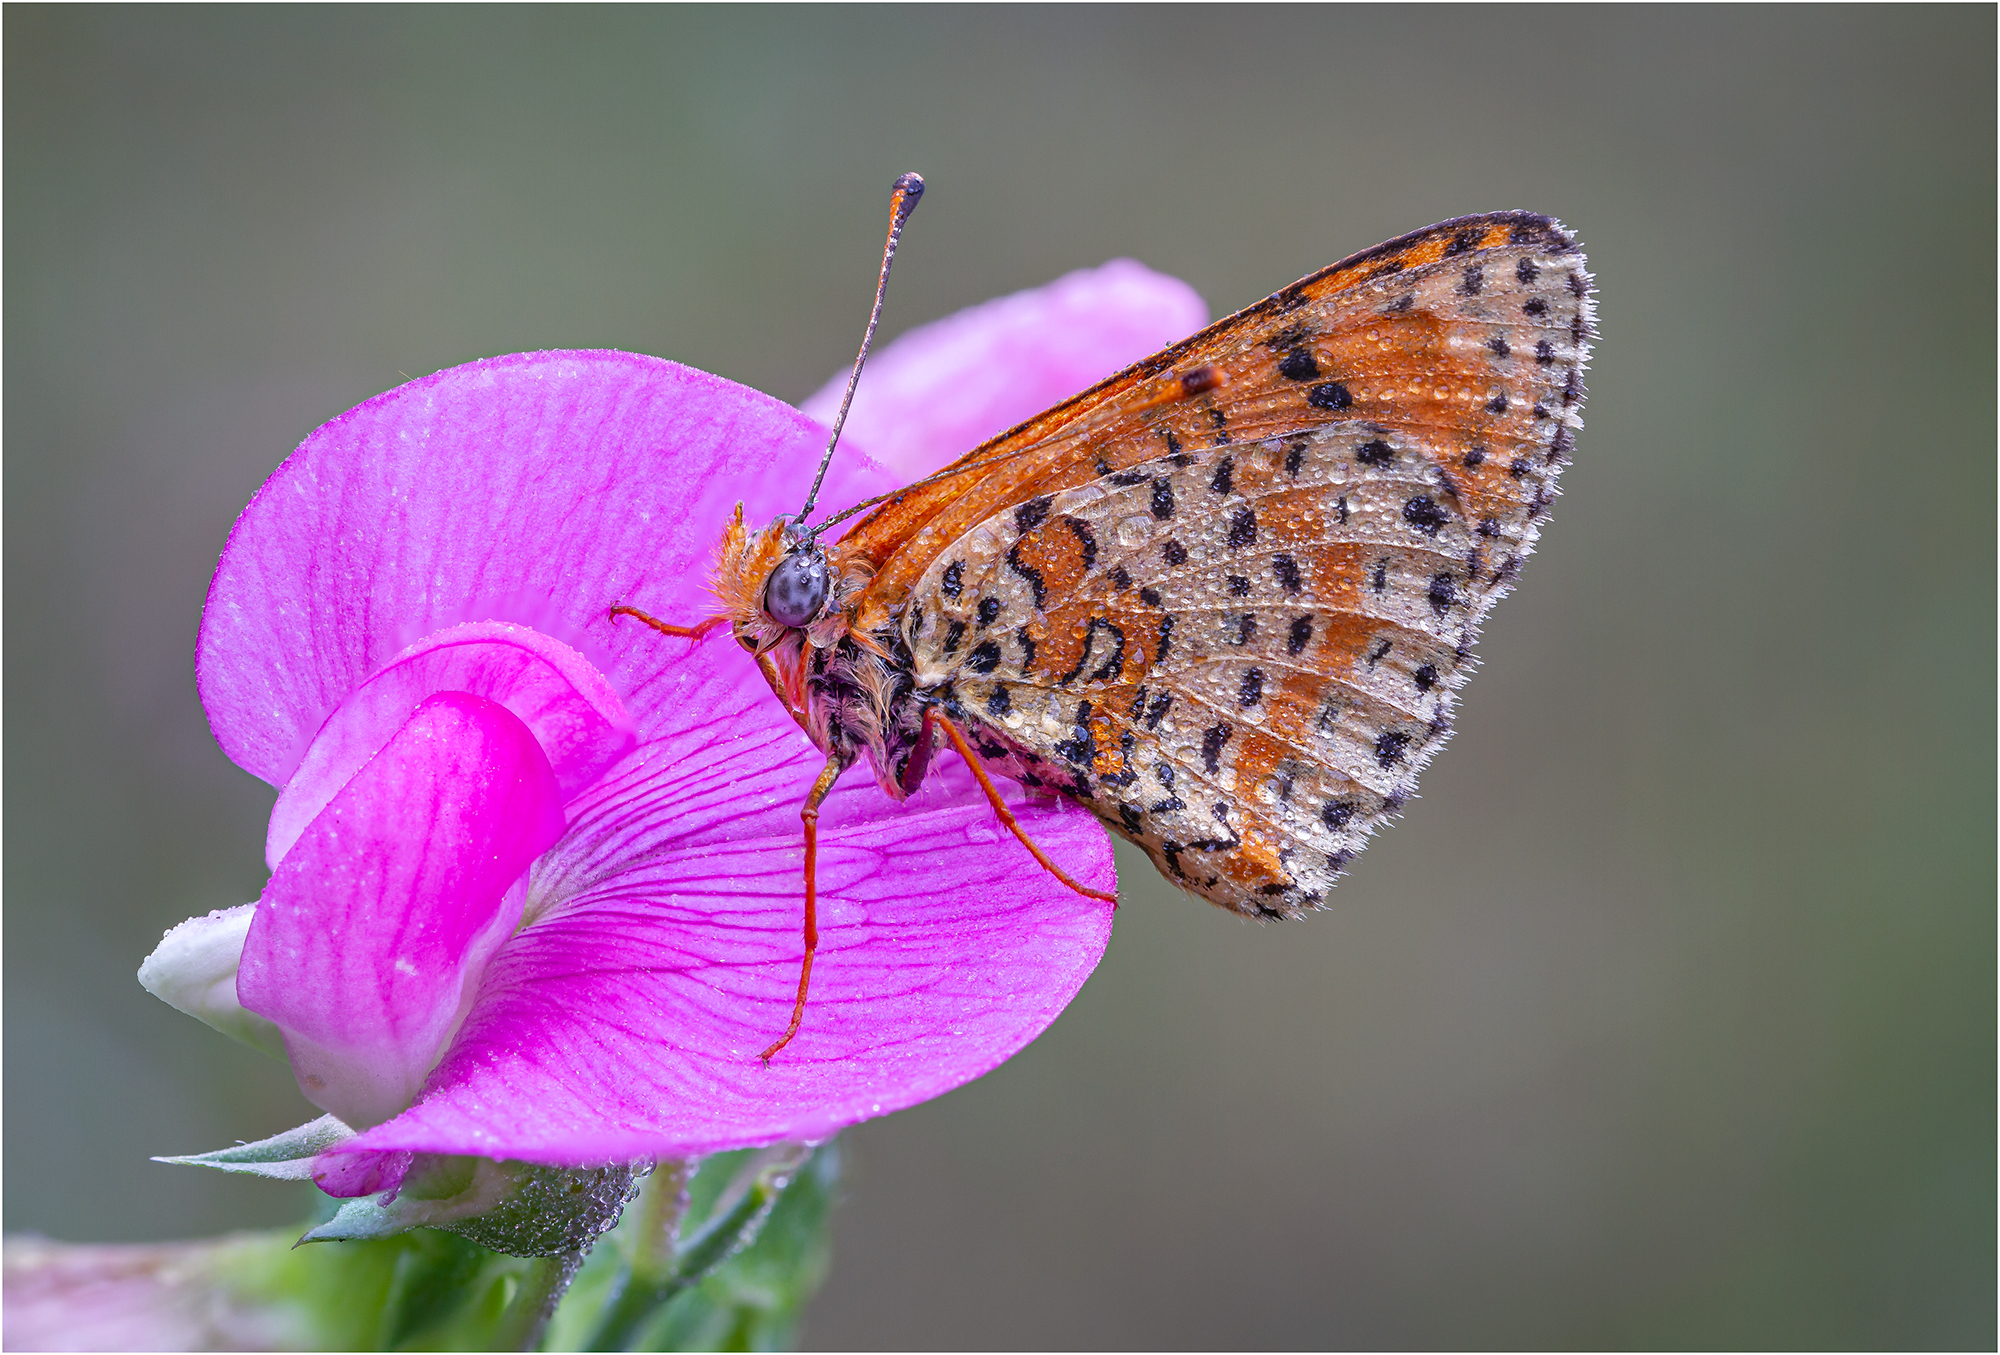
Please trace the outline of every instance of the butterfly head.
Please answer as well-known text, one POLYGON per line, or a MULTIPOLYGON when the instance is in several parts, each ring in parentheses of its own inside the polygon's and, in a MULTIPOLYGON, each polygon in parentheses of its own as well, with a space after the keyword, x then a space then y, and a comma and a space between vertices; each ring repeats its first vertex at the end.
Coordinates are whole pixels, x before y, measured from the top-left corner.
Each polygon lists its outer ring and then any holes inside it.
POLYGON ((831 593, 831 577, 825 555, 817 543, 809 540, 791 543, 791 547, 771 570, 764 588, 762 611, 773 623, 786 628, 807 628, 825 612, 831 593))
POLYGON ((846 603, 866 582, 849 566, 844 566, 792 517, 781 516, 759 531, 745 526, 740 510, 727 527, 717 561, 714 588, 738 642, 755 653, 766 653, 802 639, 817 649, 834 643, 847 629, 846 603))

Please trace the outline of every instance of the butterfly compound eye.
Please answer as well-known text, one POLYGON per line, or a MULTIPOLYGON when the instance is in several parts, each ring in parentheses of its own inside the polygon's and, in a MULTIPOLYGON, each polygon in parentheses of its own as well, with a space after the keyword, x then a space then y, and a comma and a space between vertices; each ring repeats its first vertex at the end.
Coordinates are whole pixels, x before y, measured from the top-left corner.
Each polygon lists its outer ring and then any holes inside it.
POLYGON ((789 553, 773 570, 767 582, 763 604, 764 612, 777 624, 789 627, 804 627, 817 618, 823 610, 829 590, 829 579, 825 558, 816 548, 789 553))

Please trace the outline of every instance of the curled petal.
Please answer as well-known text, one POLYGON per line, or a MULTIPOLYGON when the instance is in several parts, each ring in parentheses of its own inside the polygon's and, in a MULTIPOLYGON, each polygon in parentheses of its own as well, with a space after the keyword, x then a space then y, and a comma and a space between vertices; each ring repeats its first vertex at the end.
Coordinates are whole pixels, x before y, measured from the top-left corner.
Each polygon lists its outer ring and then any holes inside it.
POLYGON ((356 1128, 380 1123, 407 1105, 445 1045, 489 957, 519 922, 526 866, 560 836, 564 821, 554 777, 532 733, 508 710, 481 697, 450 691, 430 697, 314 819, 279 865, 261 898, 244 947, 237 985, 242 1005, 278 1024, 296 1075, 308 1099, 356 1128))
MULTIPOLYGON (((870 357, 844 431, 897 476, 908 481, 928 474, 965 451, 1207 324, 1207 306, 1187 284, 1124 259, 1066 275, 1049 285, 997 299, 911 331, 870 357)), ((847 378, 843 372, 802 404, 803 411, 827 425, 838 413, 847 378)))
POLYGON ((274 807, 267 836, 267 861, 273 868, 326 803, 429 695, 448 690, 476 693, 507 708, 529 728, 550 763, 560 795, 566 801, 594 781, 633 744, 633 727, 622 702, 601 673, 575 649, 526 627, 502 622, 475 622, 447 628, 406 649, 347 698, 322 727, 274 807))

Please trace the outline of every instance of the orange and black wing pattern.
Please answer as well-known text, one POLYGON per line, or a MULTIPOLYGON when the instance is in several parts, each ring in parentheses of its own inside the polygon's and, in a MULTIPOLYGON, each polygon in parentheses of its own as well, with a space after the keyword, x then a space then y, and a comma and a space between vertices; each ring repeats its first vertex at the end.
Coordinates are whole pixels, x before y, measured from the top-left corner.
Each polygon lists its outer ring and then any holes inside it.
POLYGON ((1529 213, 1503 213, 1451 220, 1364 252, 1286 288, 987 443, 942 472, 891 497, 835 548, 873 573, 857 620, 893 620, 910 646, 919 691, 943 692, 1007 752, 1017 774, 1084 802, 1188 889, 1242 914, 1288 917, 1315 906, 1365 841, 1412 794, 1418 770, 1443 742, 1480 622, 1532 547, 1579 425, 1594 306, 1582 252, 1558 222, 1529 213))

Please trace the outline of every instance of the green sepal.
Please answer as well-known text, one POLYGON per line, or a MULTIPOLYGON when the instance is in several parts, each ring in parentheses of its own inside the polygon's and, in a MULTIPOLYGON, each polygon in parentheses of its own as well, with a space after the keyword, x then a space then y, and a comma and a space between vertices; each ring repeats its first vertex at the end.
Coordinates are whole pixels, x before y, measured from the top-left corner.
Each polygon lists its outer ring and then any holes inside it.
POLYGON ((319 1153, 355 1136, 356 1132, 330 1114, 309 1123, 263 1140, 202 1154, 154 1157, 154 1161, 179 1165, 196 1165, 281 1180, 311 1180, 313 1161, 319 1153))
POLYGON ((615 1224, 634 1191, 634 1170, 624 1165, 591 1169, 568 1169, 461 1156, 420 1154, 397 1191, 347 1200, 329 1220, 304 1233, 299 1242, 354 1241, 386 1238, 420 1227, 442 1228, 491 1250, 514 1256, 550 1256, 583 1250, 615 1224))

